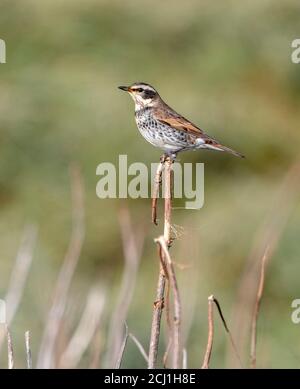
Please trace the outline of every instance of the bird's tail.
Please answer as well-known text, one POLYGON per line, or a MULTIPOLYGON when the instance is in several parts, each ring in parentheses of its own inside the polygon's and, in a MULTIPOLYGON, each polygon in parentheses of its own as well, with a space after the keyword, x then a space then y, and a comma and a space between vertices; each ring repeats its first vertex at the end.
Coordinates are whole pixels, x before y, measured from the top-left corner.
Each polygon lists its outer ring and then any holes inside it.
POLYGON ((241 158, 245 158, 245 156, 238 152, 232 149, 222 145, 222 144, 217 143, 213 143, 208 146, 210 148, 218 151, 222 151, 227 152, 241 158))
POLYGON ((241 158, 245 158, 246 157, 242 154, 232 149, 222 145, 219 145, 219 146, 221 150, 229 153, 241 158))

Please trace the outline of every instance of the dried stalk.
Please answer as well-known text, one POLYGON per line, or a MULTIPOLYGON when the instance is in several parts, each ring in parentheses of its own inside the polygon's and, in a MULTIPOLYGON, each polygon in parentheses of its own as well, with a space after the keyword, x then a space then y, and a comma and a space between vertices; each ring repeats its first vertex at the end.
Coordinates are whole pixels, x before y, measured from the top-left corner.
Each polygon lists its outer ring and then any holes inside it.
MULTIPOLYGON (((8 326, 12 323, 21 301, 31 265, 33 257, 33 253, 36 242, 37 232, 37 227, 34 225, 29 225, 25 227, 25 228, 20 246, 12 272, 7 292, 4 300, 6 303, 7 310, 6 317, 6 322, 8 326)), ((3 342, 5 338, 5 334, 1 332, 0 337, 0 349, 3 342)))
POLYGON ((209 364, 212 350, 214 334, 214 327, 213 308, 213 304, 215 304, 217 308, 221 320, 226 332, 228 333, 230 341, 240 365, 240 367, 243 367, 240 356, 237 350, 234 340, 225 320, 220 304, 216 298, 212 295, 208 297, 208 340, 204 360, 202 365, 202 369, 209 369, 209 364))
POLYGON ((186 348, 184 348, 182 353, 183 357, 182 358, 183 362, 182 363, 182 367, 183 369, 187 369, 188 367, 187 368, 188 361, 188 357, 186 348))
POLYGON ((231 332, 228 327, 223 314, 221 308, 220 304, 216 298, 214 296, 214 302, 216 306, 221 319, 226 332, 227 332, 229 336, 230 342, 234 351, 236 357, 238 361, 241 368, 243 368, 243 366, 240 355, 239 354, 231 332))
POLYGON ((157 222, 157 203, 159 195, 159 192, 162 180, 162 172, 164 165, 164 158, 162 157, 156 171, 154 182, 152 197, 152 221, 155 225, 159 224, 157 222))
POLYGON ((49 312, 38 356, 37 368, 51 368, 55 367, 54 354, 56 340, 58 336, 62 320, 66 306, 68 293, 75 270, 80 256, 85 234, 84 211, 84 192, 81 175, 78 167, 73 165, 71 168, 71 181, 72 203, 72 219, 73 219, 71 236, 69 246, 55 286, 52 305, 49 312))
POLYGON ((173 162, 170 158, 166 158, 165 161, 165 172, 164 179, 165 177, 164 186, 165 186, 164 191, 164 199, 165 203, 164 216, 164 237, 165 241, 169 247, 171 244, 171 223, 172 201, 172 191, 173 183, 172 185, 173 175, 172 166, 173 162))
POLYGON ((10 282, 8 287, 8 291, 5 298, 7 309, 7 322, 9 326, 16 313, 20 303, 32 261, 33 255, 33 251, 35 246, 37 234, 37 229, 35 225, 28 225, 25 229, 20 248, 17 256, 15 265, 11 274, 10 282))
POLYGON ((161 319, 162 313, 164 306, 164 297, 165 285, 166 281, 165 274, 161 265, 160 266, 160 270, 158 282, 157 286, 156 299, 154 303, 151 331, 150 344, 149 348, 148 367, 150 369, 154 369, 156 366, 158 351, 159 340, 160 332, 161 319))
POLYGON ((123 273, 121 287, 117 302, 111 319, 106 358, 105 364, 107 368, 113 368, 116 364, 119 355, 119 351, 122 343, 123 335, 123 326, 126 321, 128 311, 132 298, 136 282, 136 278, 142 252, 144 239, 144 233, 137 238, 135 233, 133 230, 130 215, 128 209, 124 208, 121 211, 119 220, 120 224, 122 239, 125 262, 125 267, 123 273))
POLYGON ((84 353, 87 349, 92 340, 97 328, 98 328, 103 314, 106 297, 105 291, 101 288, 97 287, 93 287, 89 293, 87 298, 87 302, 80 321, 66 349, 62 355, 60 360, 59 367, 64 368, 75 368, 79 363, 84 353))
POLYGON ((148 356, 143 346, 137 338, 131 333, 129 333, 129 336, 133 341, 136 345, 141 354, 145 360, 148 365, 148 356))
MULTIPOLYGON (((149 353, 149 359, 148 368, 153 369, 156 367, 160 334, 162 313, 164 306, 164 299, 166 280, 165 270, 163 267, 162 261, 160 261, 160 267, 157 287, 156 298, 154 305, 152 320, 149 353)), ((157 176, 160 176, 160 169, 165 168, 164 204, 165 202, 164 211, 164 237, 166 242, 171 243, 171 204, 172 160, 163 156, 160 161, 157 176)), ((152 204, 152 213, 155 208, 155 214, 156 216, 157 195, 158 192, 156 188, 153 196, 156 200, 154 201, 154 209, 152 204)), ((160 179, 155 181, 157 182, 161 180, 160 179)), ((156 222, 156 218, 151 218, 155 219, 156 222)))
POLYGON ((180 338, 181 312, 181 301, 177 281, 174 269, 173 263, 170 256, 167 243, 164 236, 162 236, 154 241, 159 244, 162 249, 161 254, 161 262, 166 262, 168 273, 168 277, 170 281, 170 285, 173 293, 174 301, 174 317, 172 329, 173 334, 172 335, 172 358, 173 356, 172 366, 174 369, 178 369, 182 366, 181 363, 181 359, 182 355, 180 338))
POLYGON ((214 333, 214 327, 213 310, 214 296, 212 295, 208 297, 208 338, 206 350, 203 363, 202 365, 202 369, 209 369, 209 364, 212 350, 214 333))
POLYGON ((121 348, 118 355, 114 368, 116 369, 120 369, 121 367, 122 362, 124 353, 126 346, 129 334, 128 327, 126 323, 125 324, 125 334, 124 339, 122 343, 121 348))
POLYGON ((8 369, 13 369, 14 367, 14 358, 13 347, 12 340, 8 325, 6 325, 6 331, 7 341, 8 359, 8 369))
POLYGON ((30 343, 30 333, 31 332, 27 331, 25 333, 25 343, 26 357, 27 367, 28 369, 32 369, 32 357, 30 343))
MULTIPOLYGON (((169 352, 171 350, 172 342, 173 342, 172 335, 173 335, 172 328, 172 321, 171 312, 170 291, 170 286, 168 281, 166 284, 166 290, 165 295, 166 293, 165 302, 166 321, 167 325, 167 333, 168 341, 166 349, 163 358, 163 364, 164 368, 167 368, 169 352)), ((161 247, 159 246, 160 252, 159 250, 159 255, 161 259, 161 247)), ((168 274, 167 269, 165 269, 165 274, 167 275, 168 274)))
POLYGON ((251 339, 250 360, 251 368, 256 368, 256 356, 257 334, 257 324, 260 306, 263 293, 265 277, 265 270, 266 264, 268 257, 268 248, 267 248, 262 258, 261 263, 261 269, 259 282, 257 292, 256 299, 253 312, 251 328, 251 339))

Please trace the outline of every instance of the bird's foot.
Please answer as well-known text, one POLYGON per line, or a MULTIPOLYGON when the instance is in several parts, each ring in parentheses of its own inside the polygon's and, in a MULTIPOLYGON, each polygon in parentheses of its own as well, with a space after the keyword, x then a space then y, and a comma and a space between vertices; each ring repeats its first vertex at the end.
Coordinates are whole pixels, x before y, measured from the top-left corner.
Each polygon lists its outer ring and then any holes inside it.
POLYGON ((171 153, 173 154, 169 154, 171 155, 169 156, 172 162, 175 162, 177 155, 177 153, 171 153))
POLYGON ((163 154, 163 155, 160 160, 162 163, 167 162, 165 161, 169 160, 173 162, 176 160, 177 154, 177 153, 167 153, 163 154))
POLYGON ((163 154, 160 158, 160 163, 162 163, 163 164, 166 160, 168 156, 167 154, 163 154))

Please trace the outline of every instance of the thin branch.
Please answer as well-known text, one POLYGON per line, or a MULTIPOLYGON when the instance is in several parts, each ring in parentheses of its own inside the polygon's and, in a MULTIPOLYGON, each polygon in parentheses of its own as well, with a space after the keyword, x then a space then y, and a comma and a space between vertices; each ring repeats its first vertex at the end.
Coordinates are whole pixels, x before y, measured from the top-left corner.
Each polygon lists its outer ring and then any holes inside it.
POLYGON ((219 301, 212 295, 213 300, 217 307, 219 315, 222 321, 224 327, 227 333, 230 333, 229 329, 226 322, 222 311, 221 308, 219 301))
MULTIPOLYGON (((169 352, 171 349, 173 339, 172 338, 173 333, 172 328, 173 322, 172 324, 171 312, 170 291, 170 285, 168 281, 166 284, 166 294, 165 303, 166 319, 167 327, 168 341, 166 349, 163 358, 163 365, 165 369, 167 367, 169 352)), ((166 275, 168 274, 167 269, 164 270, 166 275)), ((159 244, 159 250, 161 250, 161 246, 159 244)), ((161 252, 160 254, 160 259, 161 257, 161 252)))
POLYGON ((131 333, 129 333, 129 336, 133 341, 135 343, 141 354, 145 360, 148 365, 148 356, 144 348, 138 339, 131 333))
POLYGON ((212 295, 210 297, 215 304, 216 306, 223 325, 225 330, 228 334, 230 342, 234 351, 236 357, 238 361, 241 368, 243 368, 243 366, 242 361, 235 343, 231 332, 227 324, 220 305, 219 301, 212 295))
POLYGON ((173 333, 172 337, 173 343, 173 352, 172 354, 173 358, 172 365, 174 369, 179 369, 181 366, 181 357, 182 355, 180 338, 181 314, 181 303, 179 291, 176 277, 174 269, 173 263, 170 256, 167 243, 164 236, 162 236, 155 240, 156 244, 158 242, 162 249, 162 261, 166 260, 166 263, 168 267, 168 274, 174 298, 174 310, 173 333))
POLYGON ((154 183, 152 197, 152 221, 155 225, 159 224, 157 222, 157 203, 159 195, 160 188, 162 180, 162 172, 164 165, 164 160, 162 157, 158 165, 154 180, 154 183))
POLYGON ((14 356, 12 340, 8 325, 6 325, 6 331, 7 341, 8 359, 8 369, 13 369, 14 367, 14 356))
POLYGON ((212 295, 208 297, 208 338, 206 350, 203 363, 202 365, 202 369, 209 369, 209 364, 212 350, 214 333, 214 327, 213 310, 214 296, 212 295))
POLYGON ((97 287, 93 287, 89 293, 87 298, 87 302, 80 321, 66 349, 62 355, 60 361, 59 366, 63 368, 75 368, 81 360, 82 356, 87 349, 92 340, 97 328, 98 328, 103 314, 106 298, 106 292, 101 288, 97 287))
POLYGON ((164 199, 165 203, 164 216, 164 237, 166 242, 169 247, 171 243, 171 223, 172 201, 172 187, 173 173, 172 166, 173 162, 169 157, 165 159, 164 192, 164 199))
POLYGON ((266 264, 268 257, 269 248, 267 247, 261 261, 261 269, 257 292, 256 299, 253 312, 251 328, 251 343, 250 358, 251 368, 256 368, 256 355, 257 335, 257 324, 260 307, 261 302, 263 293, 265 277, 265 270, 266 264))
POLYGON ((188 367, 187 368, 188 362, 188 357, 186 348, 183 348, 183 350, 182 355, 183 353, 182 362, 183 360, 182 364, 182 368, 184 369, 187 369, 188 367))
POLYGON ((84 207, 84 191, 81 174, 77 166, 71 165, 71 181, 72 203, 72 231, 68 249, 66 254, 55 286, 52 305, 48 314, 46 325, 42 339, 38 357, 37 368, 53 368, 55 365, 54 357, 55 345, 66 306, 68 294, 72 279, 80 257, 85 234, 85 224, 84 220, 85 216, 84 207))
POLYGON ((208 328, 209 326, 208 335, 208 340, 204 360, 202 367, 202 369, 208 369, 211 355, 213 342, 214 332, 213 306, 213 302, 216 306, 221 320, 226 332, 228 333, 230 341, 240 365, 240 367, 243 367, 241 359, 234 341, 231 333, 225 320, 219 301, 212 295, 208 297, 208 328))
POLYGON ((26 357, 27 367, 28 369, 32 369, 32 357, 30 343, 30 333, 31 332, 27 331, 25 333, 25 343, 26 357))
POLYGON ((119 220, 122 238, 123 248, 125 263, 119 295, 111 320, 108 338, 107 352, 105 364, 107 368, 111 368, 116 365, 116 361, 118 357, 120 348, 122 343, 123 333, 123 323, 126 321, 129 308, 133 295, 136 282, 136 278, 142 252, 144 239, 144 231, 141 232, 137 238, 133 228, 129 212, 127 208, 121 209, 119 220))
POLYGON ((149 348, 148 367, 150 369, 154 369, 156 366, 160 333, 161 319, 162 313, 164 306, 164 294, 166 281, 166 277, 164 272, 162 266, 160 266, 160 270, 158 282, 157 287, 156 297, 156 301, 154 302, 153 311, 152 323, 151 330, 150 344, 149 348))
MULTIPOLYGON (((164 306, 164 299, 166 280, 166 275, 164 267, 164 261, 162 261, 161 248, 160 246, 159 248, 160 266, 157 286, 156 299, 154 304, 151 328, 149 351, 149 359, 148 368, 153 369, 156 367, 160 334, 162 313, 164 306)), ((172 169, 172 159, 162 156, 159 163, 165 168, 164 176, 165 180, 164 185, 164 234, 165 240, 169 245, 171 242, 171 209, 172 169)), ((155 204, 155 211, 156 209, 156 202, 155 204)))
POLYGON ((126 346, 129 335, 128 327, 126 323, 125 324, 125 334, 124 339, 122 343, 116 363, 114 367, 116 369, 120 369, 121 367, 122 362, 126 346))

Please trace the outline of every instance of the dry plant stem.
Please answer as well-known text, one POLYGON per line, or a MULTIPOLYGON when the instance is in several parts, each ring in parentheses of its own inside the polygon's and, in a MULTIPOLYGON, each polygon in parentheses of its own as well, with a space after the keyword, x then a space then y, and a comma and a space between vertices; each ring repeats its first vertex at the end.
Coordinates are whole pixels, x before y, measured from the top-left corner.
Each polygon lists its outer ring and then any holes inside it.
POLYGON ((6 325, 7 344, 8 356, 8 369, 13 369, 14 367, 14 358, 13 347, 12 340, 8 325, 6 325))
POLYGON ((133 229, 130 214, 127 208, 123 208, 120 213, 119 220, 121 232, 124 256, 125 262, 125 266, 122 277, 122 281, 120 291, 116 305, 111 318, 109 335, 108 336, 107 352, 106 357, 105 364, 107 368, 113 368, 116 364, 123 338, 123 330, 124 322, 126 322, 128 310, 133 296, 137 274, 142 252, 144 240, 144 233, 142 230, 142 234, 137 234, 133 229))
POLYGON ((183 351, 183 355, 182 360, 183 360, 182 364, 182 368, 185 369, 187 369, 188 357, 186 348, 184 348, 183 351))
POLYGON ((25 333, 25 343, 26 357, 27 367, 28 369, 32 369, 32 357, 30 343, 30 333, 31 332, 27 331, 25 333))
POLYGON ((251 343, 250 358, 251 368, 256 368, 256 356, 257 334, 257 324, 260 306, 263 293, 265 277, 265 271, 266 263, 268 256, 268 248, 267 248, 262 258, 261 263, 261 269, 260 276, 257 293, 254 309, 252 318, 251 331, 251 343))
POLYGON ((60 359, 59 366, 61 368, 75 368, 79 363, 84 353, 92 341, 97 328, 99 328, 105 305, 106 297, 106 293, 101 287, 95 286, 97 287, 92 287, 88 295, 86 305, 80 321, 66 349, 63 353, 60 359))
POLYGON ((167 243, 164 236, 162 236, 155 240, 161 246, 162 250, 162 255, 161 262, 165 261, 167 265, 168 271, 168 275, 171 288, 173 293, 174 301, 174 319, 172 328, 173 332, 172 337, 172 346, 173 344, 172 353, 172 366, 174 369, 178 369, 182 366, 181 361, 182 354, 181 345, 180 333, 181 319, 181 301, 177 281, 174 269, 173 263, 170 256, 167 243))
POLYGON ((172 200, 172 186, 173 188, 172 181, 173 176, 172 171, 172 166, 173 162, 170 158, 166 158, 165 163, 165 178, 164 199, 165 203, 164 214, 164 237, 165 241, 169 247, 171 244, 171 222, 172 200))
POLYGON ((156 171, 155 179, 153 188, 152 199, 152 221, 155 225, 159 224, 157 222, 157 203, 159 195, 159 192, 162 180, 162 172, 164 165, 164 157, 162 157, 156 171))
MULTIPOLYGON (((172 320, 171 316, 170 295, 170 285, 168 281, 166 284, 166 294, 165 303, 166 319, 167 325, 168 339, 168 343, 164 354, 163 361, 163 365, 165 369, 167 367, 169 352, 171 348, 172 344, 172 333, 173 335, 172 328, 172 320)), ((161 259, 161 247, 159 244, 159 255, 161 259)), ((167 269, 166 269, 164 274, 168 274, 167 269)))
POLYGON ((238 361, 241 368, 243 368, 243 366, 241 358, 239 354, 231 332, 228 327, 223 314, 222 311, 219 301, 213 296, 212 297, 214 302, 216 306, 220 317, 226 332, 227 332, 229 336, 230 342, 234 351, 236 357, 238 361))
POLYGON ((51 368, 55 367, 54 355, 55 351, 55 345, 59 332, 67 301, 68 293, 75 270, 80 256, 85 234, 84 211, 84 192, 82 180, 78 167, 72 164, 71 169, 71 181, 72 203, 72 231, 69 246, 62 265, 56 284, 53 297, 52 305, 49 311, 43 336, 38 356, 37 368, 51 368))
POLYGON ((144 348, 138 339, 131 333, 129 333, 129 336, 136 345, 141 354, 147 363, 148 365, 148 356, 144 348))
MULTIPOLYGON (((172 179, 173 181, 172 160, 169 158, 165 158, 165 179, 164 183, 165 187, 164 196, 165 200, 164 221, 164 236, 166 243, 167 241, 168 249, 171 244, 171 221, 172 199, 172 192, 173 186, 172 179)), ((171 318, 170 301, 170 287, 167 281, 167 290, 165 302, 166 310, 166 316, 168 331, 168 342, 166 350, 164 354, 163 361, 164 368, 165 366, 166 368, 169 352, 171 348, 173 340, 173 335, 171 318)), ((160 251, 159 253, 161 266, 164 266, 165 262, 160 251)), ((166 275, 168 275, 168 269, 164 269, 166 275)), ((163 250, 160 244, 159 246, 159 250, 163 250)), ((160 159, 163 160, 163 157, 160 159)))
POLYGON ((208 340, 204 360, 202 365, 202 369, 209 369, 209 364, 212 350, 214 333, 214 326, 213 309, 213 305, 215 304, 225 330, 228 333, 230 341, 240 365, 240 367, 243 367, 240 356, 238 352, 231 333, 228 327, 223 314, 220 304, 216 298, 212 295, 208 297, 208 340))
POLYGON ((208 338, 206 350, 203 363, 202 365, 202 369, 208 369, 212 350, 214 333, 214 325, 213 312, 214 296, 212 295, 208 297, 208 338))
POLYGON ((116 369, 120 369, 121 367, 122 362, 124 353, 125 351, 126 346, 129 334, 128 327, 126 323, 125 324, 125 336, 122 344, 119 353, 116 363, 114 367, 116 369))
MULTIPOLYGON (((33 252, 35 247, 37 235, 37 227, 34 225, 29 225, 25 227, 23 235, 22 240, 11 275, 7 293, 4 299, 6 303, 7 311, 7 316, 6 321, 8 326, 11 324, 17 311, 23 296, 24 290, 31 265, 33 257, 33 252)), ((5 337, 5 333, 1 332, 0 337, 0 349, 5 337)))
POLYGON ((20 303, 27 278, 30 268, 32 262, 33 252, 35 246, 37 234, 37 229, 35 225, 28 225, 25 229, 20 249, 19 250, 14 268, 12 272, 10 281, 5 299, 7 307, 7 320, 8 326, 12 320, 16 313, 20 303))
MULTIPOLYGON (((148 368, 153 369, 156 367, 160 334, 162 313, 164 305, 164 299, 166 280, 166 275, 163 263, 161 260, 157 287, 156 298, 154 305, 151 329, 149 352, 149 357, 148 368)), ((161 174, 163 168, 165 168, 165 176, 164 199, 165 204, 164 211, 164 236, 166 241, 170 243, 171 233, 171 180, 172 160, 162 155, 160 162, 159 168, 157 171, 157 176, 161 174)), ((152 213, 154 209, 156 214, 158 191, 159 193, 159 185, 157 185, 153 197, 157 199, 154 202, 154 207, 152 201, 152 213)), ((156 221, 156 217, 152 217, 152 221, 156 221)), ((155 181, 160 182, 160 179, 155 181)))
POLYGON ((148 368, 153 370, 156 366, 158 351, 160 332, 161 318, 163 309, 164 301, 164 295, 166 279, 164 271, 162 266, 160 264, 160 271, 158 280, 156 296, 156 300, 154 303, 154 307, 152 321, 150 342, 148 362, 148 368))

